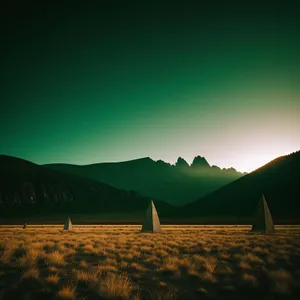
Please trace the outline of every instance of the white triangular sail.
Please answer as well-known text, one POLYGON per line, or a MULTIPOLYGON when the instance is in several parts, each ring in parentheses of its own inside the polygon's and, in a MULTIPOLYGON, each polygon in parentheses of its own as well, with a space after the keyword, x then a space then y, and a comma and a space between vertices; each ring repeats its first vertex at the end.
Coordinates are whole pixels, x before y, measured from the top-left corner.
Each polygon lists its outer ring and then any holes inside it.
POLYGON ((161 231, 160 223, 159 219, 158 214, 153 201, 151 200, 150 204, 146 212, 146 214, 144 222, 142 228, 142 232, 147 232, 160 233, 161 231))
POLYGON ((274 229, 274 225, 270 210, 265 199, 264 195, 262 195, 261 200, 260 198, 258 209, 253 223, 252 230, 252 231, 257 232, 272 232, 276 229, 274 229))
POLYGON ((68 218, 64 225, 64 230, 72 230, 72 223, 70 219, 71 218, 68 218))

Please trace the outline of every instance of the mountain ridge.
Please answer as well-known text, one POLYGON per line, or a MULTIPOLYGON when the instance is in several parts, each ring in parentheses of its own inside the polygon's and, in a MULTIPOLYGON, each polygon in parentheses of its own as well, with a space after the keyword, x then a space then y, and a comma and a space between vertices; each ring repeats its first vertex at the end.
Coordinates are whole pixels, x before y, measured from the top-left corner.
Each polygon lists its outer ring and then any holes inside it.
POLYGON ((177 164, 183 162, 187 167, 194 168, 198 166, 198 162, 201 160, 205 161, 204 162, 203 167, 204 165, 204 168, 207 163, 207 167, 213 168, 217 168, 220 170, 229 171, 227 170, 232 170, 240 174, 245 175, 249 173, 245 172, 239 171, 233 167, 223 168, 220 167, 215 165, 210 165, 207 161, 205 157, 201 157, 200 155, 196 156, 195 156, 191 164, 188 163, 185 159, 180 156, 178 157, 177 161, 173 164, 165 161, 161 159, 155 160, 148 156, 124 161, 118 161, 100 162, 85 164, 63 163, 64 162, 57 163, 53 163, 41 164, 45 166, 58 165, 71 165, 80 167, 89 166, 93 166, 105 164, 123 164, 127 163, 148 162, 161 163, 174 167, 179 167, 181 166, 177 164))
MULTIPOLYGON (((127 212, 142 211, 148 206, 150 198, 134 190, 122 190, 106 184, 75 174, 68 174, 35 164, 23 159, 4 155, 0 155, 0 215, 14 215, 46 212, 51 213, 95 213, 95 211, 120 213, 127 212)), ((154 198, 155 202, 163 216, 179 218, 185 220, 196 217, 198 218, 207 217, 217 220, 219 218, 251 218, 256 209, 261 194, 265 195, 272 214, 275 219, 300 220, 300 150, 291 154, 278 157, 250 173, 231 182, 195 201, 178 208, 159 200, 161 198, 154 198)), ((172 166, 162 161, 154 162, 149 158, 150 165, 162 170, 164 176, 167 171, 172 170, 172 166)), ((182 172, 177 172, 175 178, 182 179, 182 172)), ((136 171, 139 176, 139 163, 136 171)), ((123 175, 128 177, 126 169, 123 175)), ((116 163, 115 167, 119 168, 120 164, 116 163)), ((112 166, 108 162, 108 167, 112 166)))
MULTIPOLYGON (((130 213, 138 211, 143 212, 149 204, 150 198, 144 196, 133 190, 125 191, 103 183, 74 174, 69 174, 41 166, 23 159, 4 155, 0 155, 0 216, 23 215, 29 215, 45 213, 60 213, 64 212, 73 213, 87 213, 128 212, 130 213)), ((172 209, 172 206, 157 199, 154 199, 162 215, 172 209)))
POLYGON ((251 217, 256 208, 259 198, 264 194, 273 215, 279 218, 295 218, 300 220, 300 151, 295 152, 276 158, 250 173, 234 181, 203 197, 199 197, 197 201, 185 205, 181 210, 183 215, 187 217, 210 215, 215 216, 222 215, 236 217, 251 217))
POLYGON ((205 158, 197 155, 190 167, 183 158, 178 158, 177 162, 173 165, 162 160, 155 161, 149 157, 120 162, 113 162, 97 163, 86 165, 60 164, 47 164, 43 166, 68 173, 75 174, 96 180, 113 186, 120 189, 129 190, 135 190, 145 196, 164 200, 173 205, 182 205, 195 200, 200 196, 202 196, 244 175, 232 168, 228 169, 222 169, 209 165, 205 158))

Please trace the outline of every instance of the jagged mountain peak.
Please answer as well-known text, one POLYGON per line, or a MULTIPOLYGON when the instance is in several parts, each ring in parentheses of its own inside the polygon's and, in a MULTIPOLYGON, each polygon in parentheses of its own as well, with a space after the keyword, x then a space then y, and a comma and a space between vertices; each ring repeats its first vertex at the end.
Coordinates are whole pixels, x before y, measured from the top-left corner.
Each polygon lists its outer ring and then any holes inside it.
POLYGON ((105 183, 120 189, 137 191, 141 194, 146 196, 164 200, 170 203, 183 204, 214 190, 242 176, 242 174, 233 172, 222 171, 221 169, 214 169, 209 165, 204 157, 198 156, 194 159, 194 165, 190 167, 183 157, 178 158, 176 164, 171 164, 160 159, 154 160, 148 157, 141 158, 134 160, 116 163, 103 163, 79 167, 72 165, 48 165, 48 167, 63 171, 72 174, 76 174, 105 183))
POLYGON ((189 165, 186 161, 186 160, 181 157, 178 157, 178 158, 175 164, 176 167, 181 167, 179 168, 185 167, 189 167, 189 165))
POLYGON ((209 163, 207 161, 204 157, 198 155, 198 156, 195 157, 191 165, 192 168, 197 168, 210 167, 209 163))
POLYGON ((208 194, 203 197, 199 197, 198 200, 182 209, 182 214, 186 214, 190 217, 196 214, 209 215, 220 215, 233 217, 251 217, 255 213, 258 199, 264 194, 275 217, 285 219, 294 218, 299 221, 299 198, 300 192, 299 188, 300 178, 300 152, 295 152, 288 155, 282 156, 275 159, 252 172, 235 180, 208 194))

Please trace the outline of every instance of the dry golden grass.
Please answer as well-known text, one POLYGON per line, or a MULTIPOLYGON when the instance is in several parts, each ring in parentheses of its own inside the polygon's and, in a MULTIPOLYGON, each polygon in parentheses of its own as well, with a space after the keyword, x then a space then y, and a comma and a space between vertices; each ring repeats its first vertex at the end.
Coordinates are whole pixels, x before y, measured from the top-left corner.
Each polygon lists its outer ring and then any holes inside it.
POLYGON ((217 281, 217 279, 214 275, 214 274, 208 271, 204 271, 206 272, 201 273, 201 277, 204 281, 209 282, 211 282, 212 283, 217 281))
POLYGON ((247 261, 242 260, 241 262, 240 260, 239 266, 241 269, 246 270, 251 270, 252 269, 250 265, 247 261))
POLYGON ((154 290, 156 291, 151 291, 149 294, 149 300, 173 300, 177 299, 177 295, 176 291, 168 290, 154 290))
POLYGON ((45 258, 48 264, 51 265, 65 265, 64 254, 56 250, 55 251, 48 254, 47 254, 45 258))
POLYGON ((75 277, 77 281, 94 282, 96 282, 98 279, 99 274, 101 274, 101 271, 98 269, 94 268, 93 270, 85 270, 73 269, 73 273, 75 274, 75 277))
POLYGON ((60 298, 65 299, 76 299, 76 285, 69 284, 62 287, 61 288, 57 293, 60 298))
POLYGON ((39 277, 39 270, 36 268, 31 268, 23 272, 22 276, 20 277, 23 279, 27 278, 31 278, 38 279, 39 277))
POLYGON ((57 284, 59 280, 60 279, 58 274, 52 274, 54 275, 50 275, 45 279, 50 283, 52 283, 57 284))
POLYGON ((38 257, 40 256, 40 258, 43 254, 42 252, 37 250, 33 248, 33 249, 28 250, 28 252, 22 256, 17 258, 16 259, 16 263, 15 261, 16 266, 21 267, 19 268, 33 267, 36 265, 38 257))
POLYGON ((243 259, 248 262, 251 263, 256 263, 263 264, 264 262, 263 260, 256 255, 252 253, 247 253, 247 254, 243 256, 243 259))
POLYGON ((245 283, 250 285, 251 286, 256 287, 258 285, 258 281, 256 277, 252 274, 244 273, 242 276, 243 279, 245 283))
POLYGON ((217 259, 216 257, 209 257, 206 261, 204 265, 206 270, 210 273, 213 273, 216 267, 216 263, 217 259))
POLYGON ((274 299, 278 296, 293 300, 300 291, 300 257, 300 227, 279 230, 275 235, 248 234, 248 227, 178 226, 165 226, 162 234, 149 234, 139 233, 140 227, 134 226, 88 226, 76 228, 71 232, 65 232, 57 227, 29 228, 25 230, 11 227, 0 228, 0 290, 2 290, 2 299, 21 299, 11 291, 11 286, 23 293, 25 291, 29 299, 31 294, 35 297, 44 291, 49 291, 53 298, 70 299, 129 299, 137 300, 150 299, 222 299, 225 294, 231 299, 274 299))
POLYGON ((102 297, 120 297, 124 299, 129 299, 129 298, 134 287, 132 282, 130 278, 124 273, 119 274, 113 273, 107 273, 106 276, 100 279, 97 289, 99 293, 102 297))

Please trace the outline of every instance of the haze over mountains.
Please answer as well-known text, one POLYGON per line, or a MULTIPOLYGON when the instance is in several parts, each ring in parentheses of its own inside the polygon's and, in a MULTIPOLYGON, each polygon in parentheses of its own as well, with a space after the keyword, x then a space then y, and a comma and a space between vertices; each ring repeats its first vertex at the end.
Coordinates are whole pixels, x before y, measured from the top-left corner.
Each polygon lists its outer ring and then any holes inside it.
POLYGON ((238 172, 233 168, 221 169, 216 166, 210 166, 205 157, 196 156, 190 166, 183 158, 179 157, 175 165, 172 165, 161 160, 155 161, 148 157, 129 161, 114 163, 100 163, 82 166, 66 164, 48 164, 47 167, 68 173, 82 176, 105 183, 124 190, 135 190, 143 195, 169 202, 170 204, 181 205, 191 202, 239 178, 245 174, 238 172))
POLYGON ((182 218, 205 216, 212 216, 216 218, 220 216, 228 218, 232 216, 239 217, 251 217, 257 208, 257 204, 262 194, 264 194, 275 221, 279 219, 300 221, 300 150, 289 155, 283 156, 276 159, 247 175, 219 189, 204 197, 201 197, 196 201, 187 205, 181 209, 182 218))
MULTIPOLYGON (((148 189, 151 185, 145 184, 148 182, 156 184, 155 188, 162 187, 158 192, 170 191, 172 186, 176 192, 180 191, 177 185, 182 181, 184 188, 200 186, 205 186, 201 181, 208 182, 210 178, 215 184, 214 176, 222 174, 236 174, 235 170, 222 170, 208 165, 205 159, 200 157, 195 159, 195 163, 189 166, 180 158, 174 167, 161 161, 156 162, 148 158, 141 159, 120 163, 108 163, 85 166, 60 165, 42 166, 14 157, 0 155, 0 216, 22 216, 55 214, 59 213, 78 214, 112 213, 119 216, 125 213, 134 215, 135 212, 143 213, 149 204, 150 197, 145 196, 134 190, 122 190, 86 177, 62 172, 52 168, 65 167, 74 170, 88 170, 88 174, 98 175, 100 170, 109 175, 108 179, 113 180, 115 176, 121 182, 130 183, 131 176, 136 179, 140 186, 148 189), (163 189, 166 184, 170 189, 163 189)), ((203 216, 213 220, 231 220, 235 218, 251 218, 256 210, 258 202, 262 193, 264 194, 274 219, 275 225, 278 220, 300 221, 300 151, 280 157, 272 161, 251 173, 241 177, 205 196, 198 196, 198 200, 177 208, 157 198, 153 198, 159 214, 164 219, 171 219, 184 221, 195 220, 203 220, 203 216)), ((181 192, 185 191, 181 186, 181 192)))

